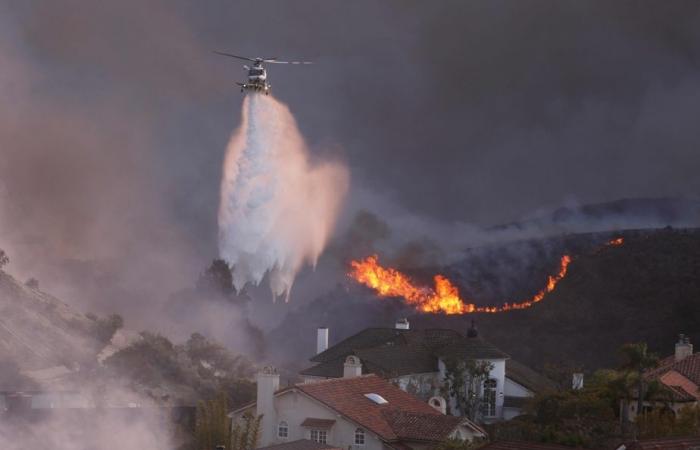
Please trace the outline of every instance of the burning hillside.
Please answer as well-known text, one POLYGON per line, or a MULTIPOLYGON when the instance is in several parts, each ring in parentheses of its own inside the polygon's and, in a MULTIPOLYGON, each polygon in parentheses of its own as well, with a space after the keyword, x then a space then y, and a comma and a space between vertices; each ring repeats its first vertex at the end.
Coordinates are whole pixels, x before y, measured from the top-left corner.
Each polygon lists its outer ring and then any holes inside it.
MULTIPOLYGON (((434 276, 434 287, 420 286, 403 273, 393 268, 382 267, 379 263, 378 255, 373 255, 358 261, 351 261, 351 271, 348 275, 356 281, 375 290, 380 297, 401 297, 418 311, 429 313, 460 314, 475 313, 497 313, 528 308, 544 299, 546 295, 554 290, 559 282, 566 276, 568 267, 572 260, 571 256, 565 254, 560 258, 558 270, 554 275, 548 276, 546 285, 530 298, 516 302, 505 302, 499 306, 478 306, 461 298, 458 288, 446 277, 439 274, 434 276)), ((606 242, 605 246, 618 246, 623 244, 623 238, 619 237, 606 242)))

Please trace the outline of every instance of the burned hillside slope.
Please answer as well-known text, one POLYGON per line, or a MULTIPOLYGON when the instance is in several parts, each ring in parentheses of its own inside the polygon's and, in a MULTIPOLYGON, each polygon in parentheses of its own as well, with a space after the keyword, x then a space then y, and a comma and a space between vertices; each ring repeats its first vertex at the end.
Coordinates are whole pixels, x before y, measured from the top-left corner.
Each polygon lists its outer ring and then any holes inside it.
MULTIPOLYGON (((533 366, 565 362, 590 369, 617 364, 617 347, 626 342, 646 340, 652 349, 663 354, 668 353, 677 333, 684 332, 700 342, 700 231, 696 229, 666 229, 599 234, 573 235, 528 244, 538 258, 520 274, 506 273, 508 288, 478 288, 477 281, 497 287, 505 265, 487 263, 502 259, 493 256, 499 252, 509 255, 506 244, 479 251, 478 258, 469 257, 452 266, 441 268, 440 272, 456 277, 461 292, 467 295, 476 294, 476 301, 480 303, 526 297, 545 280, 562 252, 569 252, 573 258, 567 275, 545 299, 528 309, 494 314, 468 314, 460 315, 420 314, 407 308, 397 299, 378 298, 368 289, 358 286, 351 281, 290 315, 269 337, 279 342, 279 355, 291 360, 291 355, 308 356, 314 351, 314 328, 323 325, 331 327, 331 341, 337 341, 368 326, 391 326, 396 318, 408 313, 412 327, 444 327, 464 331, 472 319, 476 320, 482 335, 515 357, 533 366), (619 246, 601 246, 610 236, 624 236, 624 244, 619 246), (492 292, 506 292, 512 297, 496 299, 492 292)), ((436 273, 432 268, 426 273, 436 273)))
POLYGON ((14 362, 23 370, 35 370, 62 365, 69 367, 92 360, 104 345, 92 332, 96 330, 95 321, 74 311, 67 305, 58 299, 38 289, 20 283, 7 273, 0 271, 0 359, 14 362))

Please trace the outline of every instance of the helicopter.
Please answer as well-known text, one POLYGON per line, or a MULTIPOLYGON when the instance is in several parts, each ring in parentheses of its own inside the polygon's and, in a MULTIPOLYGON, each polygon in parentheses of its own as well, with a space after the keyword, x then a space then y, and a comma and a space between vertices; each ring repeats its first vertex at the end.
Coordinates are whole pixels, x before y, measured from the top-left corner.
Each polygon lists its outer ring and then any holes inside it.
POLYGON ((281 64, 306 65, 312 64, 312 62, 304 61, 280 61, 277 57, 265 58, 259 57, 251 58, 218 51, 213 52, 217 54, 252 62, 252 66, 244 65, 244 69, 248 71, 248 82, 236 82, 241 88, 241 92, 248 90, 258 92, 263 92, 268 96, 272 85, 267 80, 267 72, 262 63, 281 64))

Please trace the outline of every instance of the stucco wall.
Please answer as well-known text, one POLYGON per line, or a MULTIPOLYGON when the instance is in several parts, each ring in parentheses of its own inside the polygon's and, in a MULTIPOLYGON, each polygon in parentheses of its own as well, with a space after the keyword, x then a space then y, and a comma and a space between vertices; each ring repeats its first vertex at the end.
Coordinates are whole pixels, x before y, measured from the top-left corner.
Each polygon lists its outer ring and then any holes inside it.
POLYGON ((506 378, 505 381, 504 395, 511 397, 531 397, 534 395, 533 392, 524 387, 508 378, 506 378))

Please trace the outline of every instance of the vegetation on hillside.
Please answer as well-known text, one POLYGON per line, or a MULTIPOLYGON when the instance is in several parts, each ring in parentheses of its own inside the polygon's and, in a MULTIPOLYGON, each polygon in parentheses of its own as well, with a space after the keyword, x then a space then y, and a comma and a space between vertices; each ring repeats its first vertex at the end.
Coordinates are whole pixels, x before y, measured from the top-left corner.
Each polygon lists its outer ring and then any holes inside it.
POLYGON ((202 334, 195 333, 182 345, 174 344, 164 336, 143 331, 140 339, 106 359, 104 363, 106 367, 131 380, 134 385, 149 388, 178 385, 190 388, 196 393, 195 399, 186 399, 190 402, 200 399, 211 399, 224 390, 228 395, 227 401, 234 407, 251 401, 254 397, 255 388, 252 379, 254 368, 250 361, 241 355, 234 356, 222 346, 205 338, 202 334))

